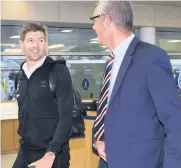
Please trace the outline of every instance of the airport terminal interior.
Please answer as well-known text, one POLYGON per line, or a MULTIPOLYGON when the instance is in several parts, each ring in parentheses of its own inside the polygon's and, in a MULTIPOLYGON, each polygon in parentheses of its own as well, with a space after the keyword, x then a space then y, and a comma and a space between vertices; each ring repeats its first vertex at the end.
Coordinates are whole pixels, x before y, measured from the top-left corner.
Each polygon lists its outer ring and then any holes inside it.
MULTIPOLYGON (((72 78, 73 86, 79 90, 84 105, 87 110, 88 117, 84 119, 86 128, 86 134, 85 138, 75 139, 70 142, 71 155, 70 168, 97 168, 99 158, 92 153, 91 139, 93 122, 97 113, 94 108, 88 109, 98 98, 105 63, 110 54, 110 50, 105 46, 98 44, 98 40, 96 34, 92 28, 92 24, 89 18, 93 15, 93 11, 96 5, 96 1, 59 1, 1 1, 1 39, 0 43, 1 61, 0 67, 1 71, 1 95, 4 94, 1 98, 1 110, 0 114, 1 134, 1 168, 11 168, 19 149, 19 137, 17 134, 18 122, 17 118, 18 114, 16 101, 14 98, 14 85, 15 77, 25 59, 19 45, 20 31, 23 25, 27 23, 37 23, 43 25, 47 33, 48 47, 47 55, 56 60, 65 59, 72 78)), ((135 16, 134 21, 134 33, 139 39, 158 46, 167 52, 171 62, 174 78, 177 85, 179 94, 181 95, 181 1, 133 1, 134 12, 135 16)))

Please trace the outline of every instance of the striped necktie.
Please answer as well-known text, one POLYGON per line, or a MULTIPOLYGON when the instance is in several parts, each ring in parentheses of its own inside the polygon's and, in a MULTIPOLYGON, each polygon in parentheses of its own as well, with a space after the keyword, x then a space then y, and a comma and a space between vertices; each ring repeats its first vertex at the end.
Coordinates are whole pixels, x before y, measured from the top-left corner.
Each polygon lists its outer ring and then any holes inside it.
POLYGON ((106 113, 108 105, 109 88, 111 76, 111 72, 114 59, 114 55, 112 52, 111 55, 108 59, 106 63, 106 66, 104 76, 102 81, 100 97, 99 102, 98 100, 97 116, 94 122, 94 138, 97 140, 104 140, 104 117, 106 113))

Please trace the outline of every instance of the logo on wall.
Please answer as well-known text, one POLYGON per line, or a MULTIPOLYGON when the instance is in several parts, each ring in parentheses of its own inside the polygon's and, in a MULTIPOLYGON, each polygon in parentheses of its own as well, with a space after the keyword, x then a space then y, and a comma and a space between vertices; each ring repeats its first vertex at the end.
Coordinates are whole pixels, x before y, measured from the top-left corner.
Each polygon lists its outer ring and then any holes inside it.
POLYGON ((84 90, 88 90, 89 86, 89 82, 88 79, 84 79, 82 83, 82 87, 84 90))
POLYGON ((181 90, 181 72, 178 77, 178 86, 181 90))

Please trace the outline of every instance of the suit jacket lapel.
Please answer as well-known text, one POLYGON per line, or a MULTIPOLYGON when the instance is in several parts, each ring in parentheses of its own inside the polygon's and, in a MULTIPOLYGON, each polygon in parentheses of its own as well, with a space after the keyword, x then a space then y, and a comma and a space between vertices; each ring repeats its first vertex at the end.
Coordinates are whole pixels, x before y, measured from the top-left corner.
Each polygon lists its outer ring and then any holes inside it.
POLYGON ((109 103, 111 103, 111 101, 112 101, 114 97, 117 92, 117 91, 123 80, 124 76, 125 75, 131 61, 133 57, 134 56, 132 56, 137 44, 138 44, 139 40, 137 37, 134 37, 134 38, 130 44, 124 57, 122 63, 118 72, 116 80, 112 91, 109 103))

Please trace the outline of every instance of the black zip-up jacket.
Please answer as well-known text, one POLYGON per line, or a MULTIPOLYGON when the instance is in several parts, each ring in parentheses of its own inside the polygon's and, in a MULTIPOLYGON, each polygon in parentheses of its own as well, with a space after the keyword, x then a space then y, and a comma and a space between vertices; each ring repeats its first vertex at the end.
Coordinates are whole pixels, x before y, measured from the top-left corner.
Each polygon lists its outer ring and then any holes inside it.
POLYGON ((42 66, 35 70, 29 79, 26 76, 22 68, 22 74, 18 82, 17 87, 17 97, 19 108, 19 115, 18 113, 19 121, 19 126, 18 133, 22 138, 20 142, 22 146, 30 150, 40 150, 51 151, 57 154, 62 151, 69 151, 69 144, 68 146, 69 138, 69 134, 71 129, 72 123, 72 115, 73 101, 72 84, 70 74, 67 67, 65 65, 56 63, 56 94, 57 104, 50 89, 49 82, 49 74, 55 61, 51 57, 47 57, 44 62, 42 66))

